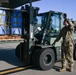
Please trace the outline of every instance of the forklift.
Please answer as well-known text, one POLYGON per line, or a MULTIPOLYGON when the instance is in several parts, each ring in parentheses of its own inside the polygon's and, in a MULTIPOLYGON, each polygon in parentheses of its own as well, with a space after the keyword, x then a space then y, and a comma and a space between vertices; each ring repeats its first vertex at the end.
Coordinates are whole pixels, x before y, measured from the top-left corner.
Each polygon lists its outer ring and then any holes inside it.
POLYGON ((64 20, 63 16, 65 13, 60 12, 50 11, 43 13, 38 14, 39 8, 35 7, 37 8, 31 7, 33 6, 26 5, 26 10, 27 12, 25 13, 25 17, 23 16, 24 18, 22 19, 26 19, 23 22, 23 33, 22 38, 24 38, 24 42, 21 42, 16 48, 15 52, 17 57, 23 61, 26 63, 24 64, 32 64, 37 67, 43 70, 47 70, 51 69, 54 65, 56 61, 61 59, 61 40, 54 46, 52 46, 53 41, 55 40, 59 33, 61 28, 63 27, 63 18, 64 20), (47 29, 48 26, 53 28, 52 29, 52 30, 50 29, 49 33, 47 29), (53 21, 53 22, 50 26, 50 19, 54 20, 53 21))

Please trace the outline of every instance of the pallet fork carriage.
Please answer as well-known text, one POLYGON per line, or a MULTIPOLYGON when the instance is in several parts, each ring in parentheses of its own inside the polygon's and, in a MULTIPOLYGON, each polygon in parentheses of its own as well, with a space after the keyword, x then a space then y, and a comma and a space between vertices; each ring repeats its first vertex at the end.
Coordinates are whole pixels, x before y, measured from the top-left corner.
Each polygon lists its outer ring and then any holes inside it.
MULTIPOLYGON (((22 32, 22 38, 25 40, 19 44, 16 48, 15 50, 16 56, 20 59, 25 62, 26 65, 32 64, 35 65, 35 66, 41 68, 39 69, 47 70, 51 69, 54 65, 56 60, 62 59, 60 58, 61 52, 61 41, 60 41, 54 46, 51 45, 55 39, 58 35, 60 30, 63 26, 62 21, 63 23, 63 14, 65 14, 61 12, 51 11, 46 12, 38 14, 39 9, 38 7, 34 8, 32 5, 32 1, 36 1, 34 0, 29 0, 30 5, 29 3, 29 5, 25 5, 26 9, 24 10, 19 10, 21 11, 23 16, 22 17, 23 22, 22 25, 23 26, 22 29, 23 29, 22 32), (50 19, 52 19, 53 23, 54 24, 50 24, 50 19), (47 28, 48 30, 48 25, 50 29, 51 28, 49 32, 48 32, 47 28)), ((76 59, 76 50, 74 50, 75 51, 74 54, 76 59)), ((6 9, 9 10, 14 10, 12 9, 6 9)), ((9 7, 11 8, 15 7, 13 6, 14 7, 9 7)), ((7 5, 6 7, 8 7, 7 5)))

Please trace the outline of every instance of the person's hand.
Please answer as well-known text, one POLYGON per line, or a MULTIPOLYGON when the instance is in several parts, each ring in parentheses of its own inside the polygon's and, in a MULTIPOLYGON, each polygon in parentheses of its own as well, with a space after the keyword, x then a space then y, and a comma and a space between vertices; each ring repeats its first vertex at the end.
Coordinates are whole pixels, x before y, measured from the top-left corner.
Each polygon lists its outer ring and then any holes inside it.
POLYGON ((48 33, 51 31, 49 30, 45 31, 48 33))
POLYGON ((64 20, 65 19, 67 18, 67 14, 65 12, 63 15, 64 20))

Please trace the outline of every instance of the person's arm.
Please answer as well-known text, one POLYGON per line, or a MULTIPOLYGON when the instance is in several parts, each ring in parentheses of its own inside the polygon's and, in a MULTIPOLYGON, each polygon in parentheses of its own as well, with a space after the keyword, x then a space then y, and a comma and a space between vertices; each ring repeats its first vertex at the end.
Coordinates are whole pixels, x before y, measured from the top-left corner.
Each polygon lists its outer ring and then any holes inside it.
POLYGON ((74 24, 70 21, 67 19, 67 21, 69 25, 69 29, 74 30, 74 24))
POLYGON ((63 14, 65 21, 66 19, 69 25, 69 28, 72 30, 74 30, 74 24, 70 21, 68 20, 67 15, 65 12, 64 15, 63 14))

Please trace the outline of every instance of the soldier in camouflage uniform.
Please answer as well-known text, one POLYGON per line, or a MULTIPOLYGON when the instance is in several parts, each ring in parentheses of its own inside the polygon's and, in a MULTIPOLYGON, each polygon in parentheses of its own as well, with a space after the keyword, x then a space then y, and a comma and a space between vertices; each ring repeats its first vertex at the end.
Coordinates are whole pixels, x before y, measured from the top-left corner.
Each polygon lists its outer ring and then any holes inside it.
POLYGON ((74 25, 71 23, 73 22, 71 22, 66 18, 63 23, 64 23, 65 26, 62 28, 59 35, 55 40, 53 44, 54 46, 56 42, 60 40, 61 36, 63 40, 61 48, 61 54, 62 60, 61 61, 62 67, 59 71, 61 72, 66 70, 66 61, 67 59, 68 63, 70 69, 69 69, 71 73, 73 70, 74 65, 73 56, 73 47, 74 43, 73 39, 74 25))

